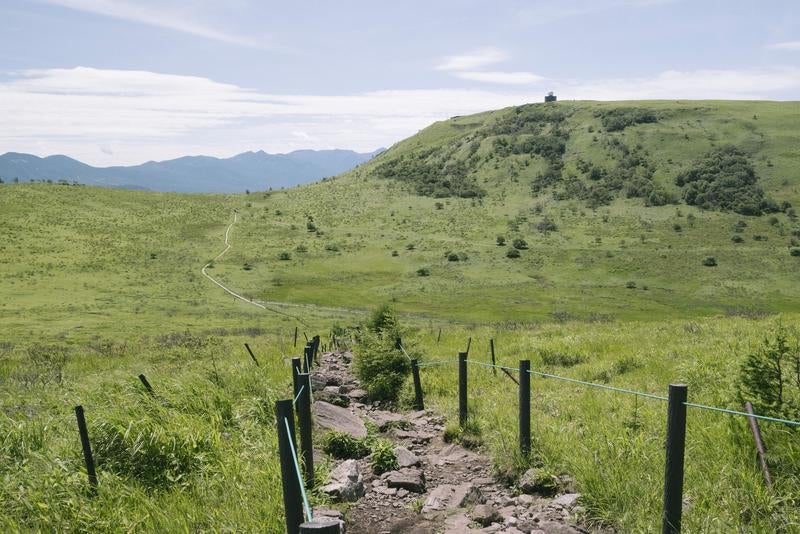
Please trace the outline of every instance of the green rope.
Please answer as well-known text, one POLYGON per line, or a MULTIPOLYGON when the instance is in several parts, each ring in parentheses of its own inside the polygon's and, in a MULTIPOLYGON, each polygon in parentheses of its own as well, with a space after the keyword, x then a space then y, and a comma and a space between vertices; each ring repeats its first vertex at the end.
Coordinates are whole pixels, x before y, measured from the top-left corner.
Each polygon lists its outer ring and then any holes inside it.
POLYGON ((455 360, 433 360, 435 361, 426 362, 422 362, 418 364, 418 367, 424 367, 440 365, 457 363, 457 361, 455 360))
POLYGON ((411 361, 412 359, 408 354, 401 343, 397 345, 399 346, 399 347, 408 360, 411 361))
POLYGON ((297 394, 293 400, 293 406, 294 406, 300 397, 305 387, 303 384, 297 394))
POLYGON ((750 417, 767 421, 776 422, 796 426, 800 426, 800 421, 795 421, 754 414, 728 409, 715 407, 694 403, 684 402, 684 405, 695 408, 735 415, 750 417))
POLYGON ((305 487, 303 482, 295 449, 291 437, 292 433, 291 433, 287 418, 284 418, 287 433, 287 437, 292 455, 293 460, 303 501, 306 517, 308 521, 312 521, 313 519, 311 510, 306 493, 305 487))

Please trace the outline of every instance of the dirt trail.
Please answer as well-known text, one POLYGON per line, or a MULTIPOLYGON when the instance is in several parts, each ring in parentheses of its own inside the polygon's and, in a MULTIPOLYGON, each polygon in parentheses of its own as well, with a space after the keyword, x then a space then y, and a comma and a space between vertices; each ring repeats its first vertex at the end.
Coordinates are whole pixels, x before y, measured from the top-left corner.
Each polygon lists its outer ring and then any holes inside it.
MULTIPOLYGON (((348 509, 346 514, 347 532, 352 534, 414 533, 418 534, 492 532, 541 534, 546 533, 569 534, 595 532, 576 525, 569 520, 580 508, 579 494, 566 492, 552 497, 521 493, 517 489, 504 486, 493 477, 491 460, 484 454, 443 442, 444 418, 429 410, 401 414, 389 411, 364 401, 364 393, 348 369, 352 358, 349 353, 326 353, 321 356, 321 366, 313 372, 312 379, 317 387, 315 409, 318 424, 331 428, 331 421, 320 421, 326 411, 335 411, 329 403, 350 404, 345 408, 336 408, 344 420, 353 416, 374 423, 381 431, 381 435, 396 444, 400 469, 378 476, 372 473, 368 459, 356 460, 359 480, 354 480, 354 472, 351 467, 349 480, 346 476, 343 484, 363 485, 364 495, 348 509)), ((343 489, 334 482, 327 489, 343 489)), ((569 486, 572 481, 564 480, 564 485, 569 486)))

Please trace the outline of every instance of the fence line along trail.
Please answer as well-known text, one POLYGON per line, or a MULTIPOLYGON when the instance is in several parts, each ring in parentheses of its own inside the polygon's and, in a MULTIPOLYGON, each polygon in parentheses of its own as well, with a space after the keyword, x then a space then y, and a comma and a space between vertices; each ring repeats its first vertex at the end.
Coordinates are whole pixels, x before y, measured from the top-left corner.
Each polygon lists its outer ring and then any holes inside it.
MULTIPOLYGON (((238 213, 234 210, 234 219, 226 229, 224 236, 224 240, 225 248, 212 260, 203 266, 201 270, 202 275, 229 294, 235 298, 262 309, 281 315, 295 319, 305 326, 307 326, 305 322, 298 317, 269 307, 261 303, 237 293, 207 273, 207 269, 216 261, 223 257, 232 247, 229 238, 230 232, 232 228, 238 220, 238 213)), ((281 303, 273 303, 280 305, 281 303)))

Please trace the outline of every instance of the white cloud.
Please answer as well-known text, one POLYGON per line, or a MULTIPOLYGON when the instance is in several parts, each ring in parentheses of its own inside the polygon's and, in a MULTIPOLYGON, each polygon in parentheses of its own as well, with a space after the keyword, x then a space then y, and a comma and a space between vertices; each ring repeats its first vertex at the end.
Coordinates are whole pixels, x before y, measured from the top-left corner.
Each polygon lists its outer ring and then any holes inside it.
POLYGON ((186 10, 185 5, 177 6, 172 3, 164 1, 155 2, 144 0, 38 0, 46 3, 71 9, 172 30, 220 42, 242 46, 259 48, 266 47, 264 43, 251 38, 220 30, 206 23, 196 20, 197 14, 186 10))
POLYGON ((501 84, 522 85, 537 84, 547 79, 530 72, 514 72, 492 71, 459 71, 452 74, 459 78, 469 80, 483 82, 501 84))
POLYGON ((553 87, 559 95, 568 98, 604 100, 648 99, 768 99, 786 92, 797 93, 800 88, 800 68, 789 67, 753 70, 722 70, 666 71, 650 78, 615 79, 556 83, 553 87))
POLYGON ((788 41, 786 42, 775 43, 767 45, 767 48, 771 49, 784 50, 796 50, 800 51, 800 41, 788 41))
MULTIPOLYGON (((458 89, 389 90, 343 95, 284 95, 261 92, 200 77, 172 75, 144 71, 108 70, 80 67, 72 69, 35 70, 14 74, 10 80, 0 82, 0 115, 4 122, 0 134, 0 152, 19 151, 43 155, 63 153, 96 165, 127 164, 191 154, 226 156, 253 149, 282 152, 303 148, 348 148, 365 151, 393 144, 435 121, 449 117, 542 100, 543 90, 480 90, 458 89)), ((793 67, 744 71, 723 70, 669 71, 647 78, 547 82, 561 99, 715 99, 796 98, 800 90, 800 68, 793 67)))
POLYGON ((543 0, 533 3, 529 3, 522 9, 517 12, 516 19, 521 25, 532 26, 548 24, 565 19, 616 9, 628 9, 645 8, 672 3, 680 0, 562 0, 558 2, 547 0, 543 0))
POLYGON ((488 47, 476 50, 466 54, 445 57, 442 63, 436 66, 436 70, 451 71, 465 71, 477 69, 507 60, 508 56, 506 52, 497 48, 488 47))

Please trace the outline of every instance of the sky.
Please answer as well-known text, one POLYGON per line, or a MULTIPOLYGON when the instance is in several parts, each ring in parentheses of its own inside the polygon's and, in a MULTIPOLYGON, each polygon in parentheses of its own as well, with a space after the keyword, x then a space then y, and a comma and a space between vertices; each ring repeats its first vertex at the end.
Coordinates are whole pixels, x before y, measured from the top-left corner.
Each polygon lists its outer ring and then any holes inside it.
POLYGON ((562 100, 694 99, 749 99, 800 100, 800 6, 796 0, 609 0, 493 1, 447 0, 274 2, 270 0, 0 0, 0 153, 11 151, 41 155, 64 154, 94 165, 126 165, 198 154, 226 157, 249 150, 286 153, 291 150, 345 148, 364 152, 391 145, 439 119, 541 100, 551 90, 562 100))

